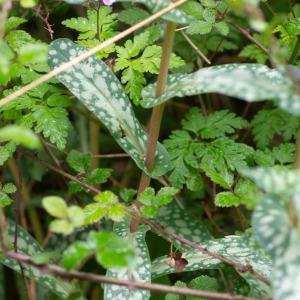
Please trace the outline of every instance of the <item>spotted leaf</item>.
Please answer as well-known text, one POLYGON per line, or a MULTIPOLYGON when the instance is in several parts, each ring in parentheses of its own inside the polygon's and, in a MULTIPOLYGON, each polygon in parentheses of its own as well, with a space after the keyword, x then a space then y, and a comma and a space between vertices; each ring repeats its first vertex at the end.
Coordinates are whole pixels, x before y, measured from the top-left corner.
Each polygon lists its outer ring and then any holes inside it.
MULTIPOLYGON (((115 2, 131 2, 132 4, 139 3, 137 4, 142 4, 149 8, 153 14, 171 5, 173 1, 169 0, 118 0, 115 2)), ((190 22, 195 21, 195 19, 179 9, 173 9, 173 10, 166 14, 166 15, 162 16, 162 18, 168 21, 172 21, 178 24, 190 24, 190 22)))
MULTIPOLYGON (((257 246, 253 239, 246 235, 242 236, 228 236, 221 239, 211 240, 206 242, 202 242, 201 245, 212 252, 220 255, 243 266, 250 264, 255 271, 266 278, 270 278, 271 260, 262 249, 257 246)), ((188 263, 183 271, 191 271, 211 269, 217 269, 221 267, 221 261, 203 253, 196 249, 191 249, 182 253, 182 257, 187 260, 188 263)), ((170 264, 170 258, 166 256, 155 259, 152 263, 152 278, 156 278, 167 274, 176 273, 176 270, 170 264)), ((246 279, 252 290, 253 295, 265 296, 270 294, 270 290, 267 285, 259 281, 248 272, 239 273, 246 279)))
POLYGON ((290 170, 284 167, 269 168, 267 167, 259 167, 257 168, 248 169, 243 171, 243 174, 253 180, 258 187, 262 189, 267 193, 272 194, 290 196, 293 194, 300 192, 300 184, 299 186, 300 178, 300 170, 290 170))
MULTIPOLYGON (((155 220, 155 222, 164 227, 172 232, 184 237, 189 240, 196 242, 202 242, 209 239, 211 237, 209 232, 207 226, 194 218, 189 214, 187 213, 185 209, 181 209, 177 204, 173 203, 169 205, 161 207, 155 220)), ((186 249, 190 249, 190 247, 181 244, 176 240, 174 240, 174 245, 180 248, 181 250, 186 249)))
POLYGON ((174 97, 181 97, 206 93, 218 93, 237 98, 242 99, 249 102, 253 102, 271 99, 276 101, 281 108, 293 114, 300 115, 300 96, 296 94, 289 79, 285 76, 275 69, 271 69, 264 65, 256 64, 227 64, 200 69, 199 71, 187 75, 183 74, 170 76, 165 93, 160 98, 155 98, 155 91, 156 85, 154 84, 148 86, 143 90, 142 95, 143 99, 141 103, 143 107, 148 108, 161 104, 174 97))
MULTIPOLYGON (((32 280, 45 287, 63 299, 67 299, 72 293, 77 292, 74 286, 61 280, 57 279, 53 276, 49 275, 45 275, 35 268, 24 264, 23 269, 26 276, 32 280)), ((41 254, 45 251, 43 249, 23 228, 19 227, 18 230, 18 251, 21 253, 26 254, 33 257, 41 254)), ((15 260, 6 257, 2 255, 0 250, 0 263, 10 268, 19 273, 21 273, 20 266, 15 260)), ((11 247, 13 246, 15 231, 15 226, 13 222, 10 222, 8 228, 8 239, 11 247)))
MULTIPOLYGON (((95 56, 93 56, 61 73, 57 77, 88 109, 94 113, 109 130, 112 135, 117 142, 134 160, 137 164, 144 172, 148 173, 144 160, 145 159, 148 137, 136 117, 130 102, 121 84, 117 78, 107 65, 95 56)), ((67 39, 59 39, 51 43, 49 53, 49 63, 52 68, 56 68, 83 53, 87 49, 78 45, 67 39)), ((151 175, 154 177, 163 175, 169 169, 169 157, 167 152, 161 144, 158 144, 156 153, 155 166, 151 175)))
MULTIPOLYGON (((110 277, 122 279, 132 279, 137 281, 146 282, 151 282, 151 264, 147 245, 145 241, 145 235, 148 230, 148 227, 144 225, 140 225, 138 230, 134 233, 130 233, 129 226, 129 221, 125 221, 121 223, 116 223, 114 227, 114 231, 120 236, 129 240, 133 247, 136 251, 136 258, 133 263, 126 268, 113 269, 109 269, 106 275, 110 277)), ((126 287, 123 287, 115 285, 104 285, 104 299, 107 300, 113 299, 115 300, 132 299, 147 300, 151 297, 149 291, 136 289, 131 290, 126 287)))
MULTIPOLYGON (((275 195, 266 195, 266 196, 257 207, 253 215, 253 229, 258 242, 269 251, 273 259, 272 277, 273 293, 273 300, 291 300, 298 299, 300 294, 300 242, 299 229, 292 224, 291 215, 289 215, 287 208, 288 206, 287 201, 283 201, 283 199, 275 195)), ((294 205, 296 209, 296 213, 299 219, 299 196, 295 198, 294 205)))

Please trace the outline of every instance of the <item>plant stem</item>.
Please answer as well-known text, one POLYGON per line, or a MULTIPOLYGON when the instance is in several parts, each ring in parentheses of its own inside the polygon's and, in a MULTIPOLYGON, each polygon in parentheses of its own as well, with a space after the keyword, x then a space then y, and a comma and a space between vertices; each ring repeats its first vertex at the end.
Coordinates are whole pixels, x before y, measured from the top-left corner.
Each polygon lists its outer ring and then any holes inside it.
POLYGON ((289 64, 293 64, 298 55, 300 47, 300 38, 298 35, 297 41, 292 53, 290 58, 289 60, 289 64))
POLYGON ((20 190, 20 194, 23 202, 21 203, 20 204, 20 214, 22 226, 26 228, 26 220, 24 214, 25 205, 27 205, 27 210, 31 225, 32 225, 33 231, 38 242, 42 244, 44 234, 43 233, 42 225, 41 225, 38 214, 35 208, 30 204, 31 200, 30 194, 28 188, 24 182, 21 186, 20 183, 20 176, 23 176, 22 175, 15 160, 13 158, 9 160, 8 164, 11 172, 14 178, 14 180, 17 186, 20 190))
POLYGON ((208 299, 223 300, 250 300, 250 298, 242 296, 225 293, 210 292, 198 290, 187 288, 182 288, 178 287, 159 284, 148 283, 131 280, 120 279, 114 278, 110 278, 102 275, 98 275, 84 272, 73 271, 69 272, 65 271, 63 268, 53 265, 39 265, 34 262, 29 256, 19 253, 9 252, 5 252, 6 256, 20 262, 25 263, 34 267, 42 271, 42 273, 50 273, 61 278, 68 279, 79 279, 97 283, 101 283, 122 286, 124 286, 130 289, 135 288, 153 291, 153 292, 166 293, 170 293, 178 295, 190 296, 199 298, 204 297, 208 299))
POLYGON ((90 141, 90 152, 93 156, 91 165, 91 169, 95 169, 99 167, 99 162, 100 160, 98 155, 100 150, 100 141, 99 136, 100 126, 91 120, 89 121, 90 129, 90 137, 89 135, 90 141))
MULTIPOLYGON (((157 81, 156 93, 156 97, 160 97, 163 93, 165 89, 166 84, 168 75, 169 65, 173 44, 175 34, 176 24, 172 22, 168 22, 165 32, 162 57, 161 56, 160 70, 157 81)), ((155 107, 152 111, 149 130, 149 134, 145 164, 150 174, 152 171, 154 166, 155 156, 156 147, 159 135, 164 108, 165 104, 164 103, 160 105, 155 107)), ((141 178, 138 190, 138 195, 144 191, 150 184, 151 178, 147 174, 143 172, 141 178)), ((138 219, 133 219, 131 225, 131 231, 134 232, 137 230, 138 223, 138 219)), ((138 209, 140 206, 138 199, 135 204, 138 209)))

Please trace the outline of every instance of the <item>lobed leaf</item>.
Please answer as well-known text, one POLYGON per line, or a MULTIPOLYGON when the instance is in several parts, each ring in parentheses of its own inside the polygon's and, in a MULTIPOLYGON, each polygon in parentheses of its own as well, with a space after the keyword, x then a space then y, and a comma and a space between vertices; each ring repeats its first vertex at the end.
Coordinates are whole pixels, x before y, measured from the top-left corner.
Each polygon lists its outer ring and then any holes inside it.
POLYGON ((141 102, 142 106, 146 108, 150 108, 165 102, 171 98, 195 95, 203 93, 219 93, 242 99, 249 102, 253 102, 271 99, 275 100, 281 108, 293 114, 300 115, 300 96, 296 94, 289 79, 278 71, 259 64, 227 64, 200 69, 199 71, 187 75, 183 74, 170 76, 165 93, 160 98, 155 98, 155 84, 150 85, 145 88, 142 93, 143 100, 141 102))
MULTIPOLYGON (((120 146, 132 157, 137 164, 144 172, 148 173, 144 160, 146 154, 147 140, 147 136, 141 125, 135 116, 129 100, 126 95, 119 81, 106 64, 94 56, 68 69, 57 76, 60 81, 91 111, 104 123, 120 146)), ((49 64, 53 69, 85 52, 85 48, 74 44, 71 40, 65 39, 59 39, 51 43, 49 54, 49 64)), ((155 167, 151 175, 154 177, 162 175, 169 169, 169 159, 168 154, 163 146, 158 144, 155 163, 155 167)))

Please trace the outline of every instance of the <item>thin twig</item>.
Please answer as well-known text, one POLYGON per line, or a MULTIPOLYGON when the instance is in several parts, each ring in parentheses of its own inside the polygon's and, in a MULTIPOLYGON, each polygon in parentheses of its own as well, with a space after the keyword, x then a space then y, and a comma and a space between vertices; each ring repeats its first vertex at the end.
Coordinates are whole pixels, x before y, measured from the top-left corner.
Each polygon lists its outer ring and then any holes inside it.
POLYGON ((252 299, 247 297, 226 293, 222 293, 210 292, 198 290, 187 288, 181 288, 173 286, 169 286, 160 284, 147 283, 143 282, 105 277, 107 276, 93 274, 84 272, 74 271, 67 272, 63 268, 53 265, 39 265, 34 262, 29 256, 19 253, 7 252, 6 256, 11 258, 17 261, 25 263, 34 267, 41 271, 43 273, 50 273, 54 275, 68 280, 77 279, 84 280, 97 283, 101 283, 113 285, 124 286, 130 289, 136 288, 161 293, 169 293, 186 296, 199 297, 204 297, 208 299, 223 300, 249 300, 252 299))
POLYGON ((184 31, 180 31, 181 35, 184 37, 187 42, 191 47, 197 54, 200 58, 204 60, 206 63, 210 65, 211 63, 211 62, 205 55, 193 42, 186 34, 184 31))
POLYGON ((158 230, 174 238, 183 244, 190 246, 196 249, 209 256, 219 260, 227 264, 232 266, 238 271, 244 273, 244 272, 248 272, 261 281, 268 285, 271 285, 270 281, 255 271, 250 264, 246 265, 241 265, 221 255, 212 252, 200 245, 195 242, 187 240, 187 239, 172 232, 160 225, 154 223, 146 219, 143 219, 143 222, 147 224, 153 228, 158 230))
POLYGON ((174 3, 154 14, 142 21, 127 29, 113 37, 107 40, 93 48, 90 49, 73 59, 63 64, 59 67, 42 76, 36 80, 9 95, 1 100, 0 101, 0 107, 6 104, 29 91, 30 90, 35 88, 50 79, 54 77, 91 56, 129 35, 137 30, 142 28, 174 9, 178 7, 188 0, 180 0, 174 3))
MULTIPOLYGON (((271 284, 268 280, 252 269, 251 265, 240 265, 224 257, 209 251, 205 248, 201 246, 194 242, 188 240, 166 229, 162 226, 154 223, 142 217, 135 215, 132 211, 128 209, 127 212, 132 216, 142 222, 148 225, 154 229, 172 237, 182 243, 190 246, 210 256, 220 260, 234 267, 241 272, 249 272, 258 279, 266 283, 267 284, 271 284)), ((38 158, 32 156, 31 154, 25 153, 27 155, 37 160, 48 168, 70 179, 75 181, 79 184, 88 189, 96 193, 96 194, 100 193, 100 190, 83 182, 79 180, 75 177, 65 172, 63 172, 59 169, 38 158)))

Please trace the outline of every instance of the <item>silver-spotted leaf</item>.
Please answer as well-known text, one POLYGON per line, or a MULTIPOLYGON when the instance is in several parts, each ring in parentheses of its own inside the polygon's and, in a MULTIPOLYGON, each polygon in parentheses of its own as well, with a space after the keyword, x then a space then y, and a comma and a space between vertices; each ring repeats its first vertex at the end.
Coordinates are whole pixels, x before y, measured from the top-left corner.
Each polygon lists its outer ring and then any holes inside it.
POLYGON ((264 65, 258 64, 225 64, 201 69, 198 71, 187 75, 183 74, 170 76, 165 93, 160 98, 155 98, 155 84, 150 85, 145 88, 142 93, 143 99, 141 103, 143 107, 148 108, 153 107, 175 97, 181 97, 206 93, 219 93, 245 100, 249 102, 253 102, 265 100, 275 100, 281 108, 293 114, 300 115, 300 96, 296 94, 289 79, 275 69, 271 69, 264 65))
MULTIPOLYGON (((144 5, 150 9, 152 13, 155 13, 171 5, 173 1, 169 0, 117 0, 117 2, 124 2, 139 3, 144 5)), ((174 9, 162 17, 165 20, 174 22, 178 24, 190 24, 190 22, 195 21, 195 19, 179 9, 174 9)))
MULTIPOLYGON (((63 299, 67 299, 70 295, 76 291, 74 286, 61 280, 57 279, 53 276, 44 274, 35 268, 24 264, 23 269, 26 276, 40 285, 45 287, 63 299)), ((43 248, 38 244, 36 240, 21 227, 18 227, 18 252, 34 257, 44 252, 43 248)), ((3 256, 0 251, 0 263, 12 269, 17 272, 21 272, 19 263, 12 259, 3 256)), ((8 240, 12 247, 14 241, 15 231, 15 226, 13 222, 9 222, 8 231, 8 240)))
POLYGON ((299 186, 300 178, 300 170, 290 170, 284 167, 273 168, 269 167, 258 167, 256 168, 248 169, 243 171, 243 175, 248 177, 255 182, 256 185, 267 193, 272 194, 290 196, 296 193, 300 193, 300 184, 299 186))
MULTIPOLYGON (((300 291, 300 240, 299 229, 293 225, 287 208, 288 206, 287 202, 278 196, 274 195, 266 195, 266 196, 257 207, 253 215, 252 223, 255 236, 260 244, 266 248, 272 256, 273 260, 272 280, 274 300, 292 300, 299 299, 300 291)), ((294 200, 299 202, 300 198, 294 200)))
MULTIPOLYGON (((164 206, 160 208, 157 216, 155 220, 156 223, 164 227, 172 232, 184 237, 189 240, 196 242, 202 242, 211 238, 208 228, 201 221, 197 220, 184 209, 180 208, 176 203, 171 203, 170 205, 164 206)), ((190 249, 190 247, 185 245, 180 244, 177 240, 174 239, 174 245, 182 250, 183 249, 190 249)))
MULTIPOLYGON (((109 277, 117 278, 122 279, 132 279, 137 281, 146 282, 151 282, 151 263, 148 251, 148 248, 145 239, 145 235, 149 228, 144 225, 140 225, 138 229, 135 233, 130 233, 129 226, 129 222, 128 220, 121 223, 115 223, 114 230, 118 235, 129 240, 132 246, 136 251, 136 258, 133 263, 126 268, 121 268, 109 269, 106 274, 109 277)), ((148 300, 150 297, 150 292, 146 290, 142 290, 136 289, 131 290, 126 287, 123 287, 115 285, 104 285, 104 300, 112 300, 110 299, 118 300, 131 299, 148 300)))
MULTIPOLYGON (((147 142, 148 137, 136 117, 130 102, 120 82, 108 66, 94 55, 61 73, 57 77, 88 109, 94 113, 109 130, 112 135, 119 145, 133 158, 136 163, 144 172, 148 173, 144 160, 146 155, 147 142)), ((78 45, 67 39, 58 39, 51 43, 49 47, 49 63, 52 68, 56 68, 83 53, 87 49, 78 45)), ((169 155, 162 145, 158 143, 156 153, 155 166, 151 175, 154 177, 163 175, 169 169, 169 155)))
MULTIPOLYGON (((270 278, 271 268, 271 261, 264 251, 256 245, 252 238, 248 237, 248 234, 243 236, 227 236, 221 239, 211 240, 206 242, 202 242, 201 245, 210 251, 233 261, 242 266, 250 264, 255 271, 266 278, 270 278)), ((220 268, 221 261, 208 255, 204 254, 200 251, 196 249, 191 249, 187 251, 184 251, 182 257, 186 259, 188 263, 183 271, 190 271, 212 269, 220 268)), ((152 278, 160 277, 167 274, 176 273, 176 270, 169 265, 170 258, 166 256, 160 257, 154 260, 152 264, 152 278)), ((265 296, 270 294, 270 290, 268 286, 254 277, 249 273, 240 273, 248 282, 252 290, 253 295, 265 296)))

